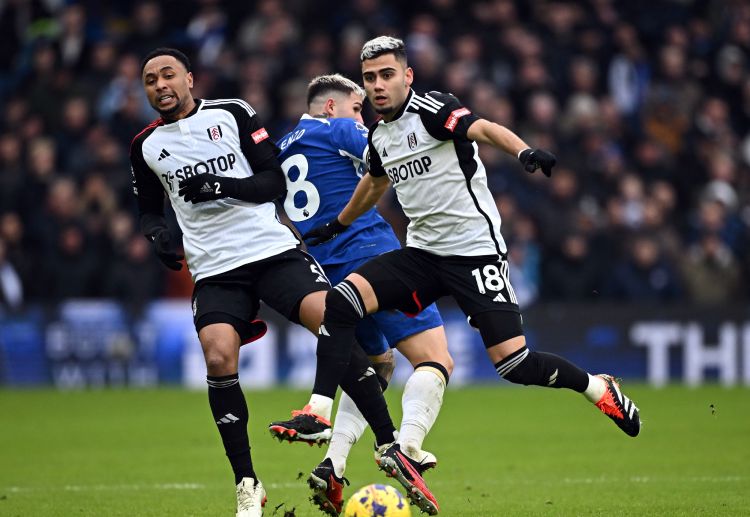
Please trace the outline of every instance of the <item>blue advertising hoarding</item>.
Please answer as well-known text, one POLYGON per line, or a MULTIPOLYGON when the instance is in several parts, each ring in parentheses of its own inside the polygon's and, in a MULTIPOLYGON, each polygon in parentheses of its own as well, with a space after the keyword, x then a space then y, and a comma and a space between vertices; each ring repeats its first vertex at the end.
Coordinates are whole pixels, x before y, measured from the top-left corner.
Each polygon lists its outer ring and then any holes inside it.
MULTIPOLYGON (((110 300, 71 300, 51 309, 31 308, 20 314, 0 316, 0 383, 9 386, 53 385, 62 388, 109 386, 149 386, 167 384, 201 388, 205 385, 205 368, 202 352, 192 322, 189 299, 155 301, 137 314, 129 313, 122 305, 110 300)), ((524 312, 524 324, 529 347, 563 355, 593 373, 608 372, 627 379, 644 380, 657 387, 674 381, 695 385, 710 381, 727 385, 750 384, 750 316, 744 308, 712 308, 585 304, 577 305, 538 305, 524 312)), ((269 324, 269 331, 262 339, 241 348, 240 372, 244 388, 250 389, 285 385, 309 389, 314 379, 316 338, 302 327, 289 323, 266 308, 262 314, 269 324)), ((456 362, 450 386, 499 381, 495 369, 488 360, 479 333, 467 325, 464 315, 452 304, 441 304, 450 350, 456 362)), ((404 383, 412 368, 400 357, 395 374, 395 383, 404 383)))

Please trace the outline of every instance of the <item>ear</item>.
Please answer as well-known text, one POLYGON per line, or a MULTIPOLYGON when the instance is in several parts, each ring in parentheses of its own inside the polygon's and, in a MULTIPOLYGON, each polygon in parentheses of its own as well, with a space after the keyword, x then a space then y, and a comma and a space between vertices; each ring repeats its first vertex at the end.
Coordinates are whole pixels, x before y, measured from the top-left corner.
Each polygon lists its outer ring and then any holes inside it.
POLYGON ((334 112, 336 104, 336 103, 334 99, 329 97, 326 101, 324 105, 323 112, 330 118, 334 117, 334 112))
POLYGON ((192 89, 193 87, 193 76, 192 72, 188 72, 187 75, 187 79, 188 87, 192 89))
POLYGON ((406 86, 411 86, 413 81, 413 70, 411 67, 407 67, 405 73, 405 80, 406 86))

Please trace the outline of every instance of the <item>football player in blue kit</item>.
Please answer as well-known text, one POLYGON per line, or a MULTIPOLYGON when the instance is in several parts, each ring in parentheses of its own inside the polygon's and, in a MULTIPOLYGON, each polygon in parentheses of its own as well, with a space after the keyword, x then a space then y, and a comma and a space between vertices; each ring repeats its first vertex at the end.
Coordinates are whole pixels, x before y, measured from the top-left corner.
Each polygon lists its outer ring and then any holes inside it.
MULTIPOLYGON (((284 204, 287 215, 302 234, 336 217, 350 199, 367 167, 368 131, 362 124, 361 112, 365 92, 352 81, 338 74, 315 77, 308 86, 308 113, 304 114, 293 131, 279 140, 280 158, 287 182, 287 193, 284 204)), ((453 367, 440 314, 433 303, 418 314, 409 316, 395 310, 373 313, 359 322, 355 331, 356 339, 369 356, 375 372, 385 389, 394 369, 393 347, 398 348, 415 368, 406 385, 403 396, 403 418, 397 441, 405 454, 420 473, 436 464, 435 456, 420 449, 425 436, 434 423, 442 403, 443 393, 453 367)), ((308 250, 322 266, 333 286, 339 283, 366 261, 385 252, 400 248, 400 243, 389 225, 373 207, 334 239, 308 250)), ((308 478, 315 504, 331 515, 338 515, 343 505, 343 476, 351 446, 362 436, 367 424, 351 398, 342 394, 334 422, 332 438, 325 457, 308 478)), ((298 433, 289 433, 282 421, 270 425, 272 435, 297 442, 298 433)))

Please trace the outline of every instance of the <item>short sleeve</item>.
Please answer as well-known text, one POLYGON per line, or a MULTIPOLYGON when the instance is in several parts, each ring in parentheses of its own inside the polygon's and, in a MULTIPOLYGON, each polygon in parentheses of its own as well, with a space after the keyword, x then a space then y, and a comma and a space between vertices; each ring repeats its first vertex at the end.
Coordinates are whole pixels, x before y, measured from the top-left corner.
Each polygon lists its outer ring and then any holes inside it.
POLYGON ((420 110, 419 113, 423 123, 430 134, 436 139, 445 141, 459 139, 468 139, 467 134, 468 129, 474 122, 480 118, 474 114, 453 95, 434 91, 426 94, 426 98, 430 99, 435 104, 440 106, 436 114, 426 110, 420 110))
POLYGON ((366 156, 366 162, 369 168, 369 174, 375 177, 380 177, 385 176, 386 172, 383 166, 381 158, 378 153, 373 144, 372 138, 377 128, 377 122, 370 129, 368 137, 368 146, 366 156))
POLYGON ((368 144, 368 137, 369 131, 365 126, 351 119, 333 119, 332 144, 351 157, 363 162, 365 161, 368 144))

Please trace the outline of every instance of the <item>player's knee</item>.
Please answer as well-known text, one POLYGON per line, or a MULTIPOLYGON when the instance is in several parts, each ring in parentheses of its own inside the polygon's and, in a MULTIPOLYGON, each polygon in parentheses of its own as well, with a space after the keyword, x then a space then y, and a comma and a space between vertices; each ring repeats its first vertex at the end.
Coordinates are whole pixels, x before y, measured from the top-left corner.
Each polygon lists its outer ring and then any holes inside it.
POLYGON ((207 371, 209 375, 223 375, 237 371, 237 354, 228 347, 217 344, 204 343, 204 355, 207 371))
POLYGON ((356 288, 351 282, 344 280, 328 292, 325 300, 326 304, 324 318, 324 322, 333 324, 349 326, 354 324, 365 316, 364 304, 360 295, 356 288))
POLYGON ((521 315, 513 311, 489 311, 470 316, 469 321, 471 325, 479 330, 486 348, 490 348, 498 344, 519 336, 523 336, 523 329, 521 315))
POLYGON ((207 369, 209 375, 225 375, 237 372, 238 354, 238 337, 235 330, 231 329, 225 325, 208 325, 200 329, 199 336, 207 369))
POLYGON ((454 361, 451 355, 446 350, 442 353, 432 353, 426 354, 426 356, 415 365, 415 370, 419 368, 421 365, 428 364, 433 364, 440 365, 440 371, 445 373, 446 378, 452 374, 454 367, 454 361))
POLYGON ((454 367, 454 362, 452 358, 450 358, 450 360, 448 364, 446 365, 446 369, 449 375, 452 375, 454 367))
POLYGON ((549 368, 540 358, 538 354, 523 347, 495 365, 498 374, 505 379, 516 384, 545 386, 552 385, 548 382, 557 374, 549 368))
POLYGON ((454 368, 454 361, 451 355, 447 353, 445 353, 436 361, 443 366, 449 377, 452 373, 454 368))
POLYGON ((439 326, 408 337, 398 343, 398 350, 408 359, 415 369, 422 363, 439 363, 443 369, 447 371, 448 375, 452 374, 454 367, 454 361, 448 349, 447 341, 443 327, 439 326))

